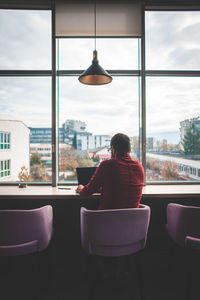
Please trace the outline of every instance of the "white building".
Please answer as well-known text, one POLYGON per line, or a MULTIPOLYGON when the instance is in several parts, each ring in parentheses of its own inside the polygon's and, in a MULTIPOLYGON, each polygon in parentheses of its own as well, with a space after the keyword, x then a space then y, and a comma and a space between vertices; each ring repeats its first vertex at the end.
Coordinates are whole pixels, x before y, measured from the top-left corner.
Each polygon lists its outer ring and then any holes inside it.
MULTIPOLYGON (((30 146, 30 154, 38 153, 40 155, 42 163, 45 164, 48 162, 52 163, 52 145, 50 143, 46 144, 42 143, 31 143, 30 146)), ((61 143, 59 143, 59 151, 71 148, 71 146, 67 144, 61 143)))
POLYGON ((77 149, 80 150, 84 150, 93 149, 101 147, 108 147, 110 146, 111 136, 105 135, 83 135, 77 134, 77 149))
POLYGON ((111 158, 111 154, 108 150, 108 147, 100 147, 96 149, 90 149, 89 152, 89 157, 92 158, 97 158, 99 159, 99 163, 101 163, 103 161, 111 158))
MULTIPOLYGON (((183 142, 185 136, 193 124, 194 128, 194 134, 196 134, 200 132, 200 116, 199 116, 195 118, 187 119, 185 120, 180 122, 180 128, 181 142, 183 142)), ((181 148, 183 149, 183 147, 181 144, 181 148)))
POLYGON ((29 172, 29 165, 30 167, 29 158, 29 151, 30 131, 26 125, 22 121, 16 120, 0 120, 0 181, 18 181, 18 175, 24 165, 29 172))

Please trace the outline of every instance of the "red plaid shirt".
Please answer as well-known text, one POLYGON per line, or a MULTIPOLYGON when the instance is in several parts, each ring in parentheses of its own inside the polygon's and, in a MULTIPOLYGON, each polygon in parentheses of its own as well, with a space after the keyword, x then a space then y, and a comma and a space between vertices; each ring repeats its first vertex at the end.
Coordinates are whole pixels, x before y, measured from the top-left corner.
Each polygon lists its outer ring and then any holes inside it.
POLYGON ((124 208, 139 207, 140 200, 141 200, 143 184, 144 184, 144 171, 142 165, 137 161, 132 159, 128 153, 126 155, 118 157, 103 161, 96 170, 93 176, 88 184, 81 190, 80 195, 87 196, 99 191, 102 187, 101 197, 98 209, 117 209, 124 208))

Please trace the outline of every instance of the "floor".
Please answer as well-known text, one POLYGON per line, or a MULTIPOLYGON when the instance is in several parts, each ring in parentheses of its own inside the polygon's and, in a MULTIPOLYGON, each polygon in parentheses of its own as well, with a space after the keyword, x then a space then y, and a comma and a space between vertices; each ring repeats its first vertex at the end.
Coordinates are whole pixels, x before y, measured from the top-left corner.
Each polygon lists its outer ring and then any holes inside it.
MULTIPOLYGON (((18 299, 59 300, 75 300, 79 299, 84 300, 88 299, 88 278, 85 266, 85 256, 81 254, 80 260, 75 262, 69 257, 64 260, 62 255, 55 255, 53 260, 49 263, 44 262, 46 258, 44 255, 39 257, 40 268, 38 273, 37 264, 37 260, 34 256, 15 261, 8 258, 1 261, 0 297, 4 300, 18 299)), ((142 282, 144 286, 144 300, 187 300, 186 293, 186 282, 190 281, 191 292, 190 296, 190 300, 200 300, 200 286, 199 282, 200 274, 200 261, 198 252, 193 254, 191 263, 193 266, 189 272, 189 277, 186 279, 186 264, 179 252, 159 251, 144 251, 141 256, 142 282)), ((137 279, 139 275, 135 267, 131 275, 129 270, 121 261, 109 263, 100 260, 95 261, 96 274, 95 285, 94 300, 108 299, 123 300, 130 299, 139 300, 140 296, 137 279), (111 265, 116 267, 110 268, 111 265)))

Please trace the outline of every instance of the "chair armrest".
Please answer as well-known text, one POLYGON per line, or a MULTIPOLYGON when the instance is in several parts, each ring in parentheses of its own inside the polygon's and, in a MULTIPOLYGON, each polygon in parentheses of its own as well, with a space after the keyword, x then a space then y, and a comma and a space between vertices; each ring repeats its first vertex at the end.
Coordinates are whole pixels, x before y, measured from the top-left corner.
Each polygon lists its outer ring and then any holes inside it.
POLYGON ((185 239, 185 247, 188 248, 193 249, 200 250, 200 238, 190 237, 192 236, 186 236, 185 239))

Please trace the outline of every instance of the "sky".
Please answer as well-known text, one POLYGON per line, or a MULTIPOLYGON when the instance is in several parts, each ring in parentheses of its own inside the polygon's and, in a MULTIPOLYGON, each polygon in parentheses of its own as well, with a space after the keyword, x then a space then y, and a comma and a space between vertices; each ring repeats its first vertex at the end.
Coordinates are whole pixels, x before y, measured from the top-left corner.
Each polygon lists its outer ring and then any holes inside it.
MULTIPOLYGON (((139 135, 139 82, 137 77, 114 77, 111 84, 103 86, 88 86, 80 84, 77 77, 61 77, 59 81, 59 126, 67 119, 76 119, 86 122, 87 126, 86 130, 95 134, 105 134, 112 135, 118 132, 123 132, 131 136, 139 135)), ((199 37, 200 25, 200 12, 150 12, 146 13, 146 69, 165 70, 200 70, 200 41, 199 37)), ((49 11, 18 11, 0 10, 0 70, 51 70, 51 16, 49 11)), ((180 121, 200 115, 199 97, 200 93, 200 78, 196 77, 147 77, 146 84, 147 136, 168 136, 170 140, 170 131, 173 136, 173 142, 178 141, 180 121)), ((27 126, 38 127, 51 127, 51 77, 0 77, 0 119, 7 119, 22 120, 27 126)), ((105 70, 114 69, 138 69, 138 39, 97 39, 97 46, 99 62, 105 70)), ((94 39, 61 39, 59 43, 59 56, 57 60, 59 69, 74 69, 83 70, 91 64, 94 39)))

